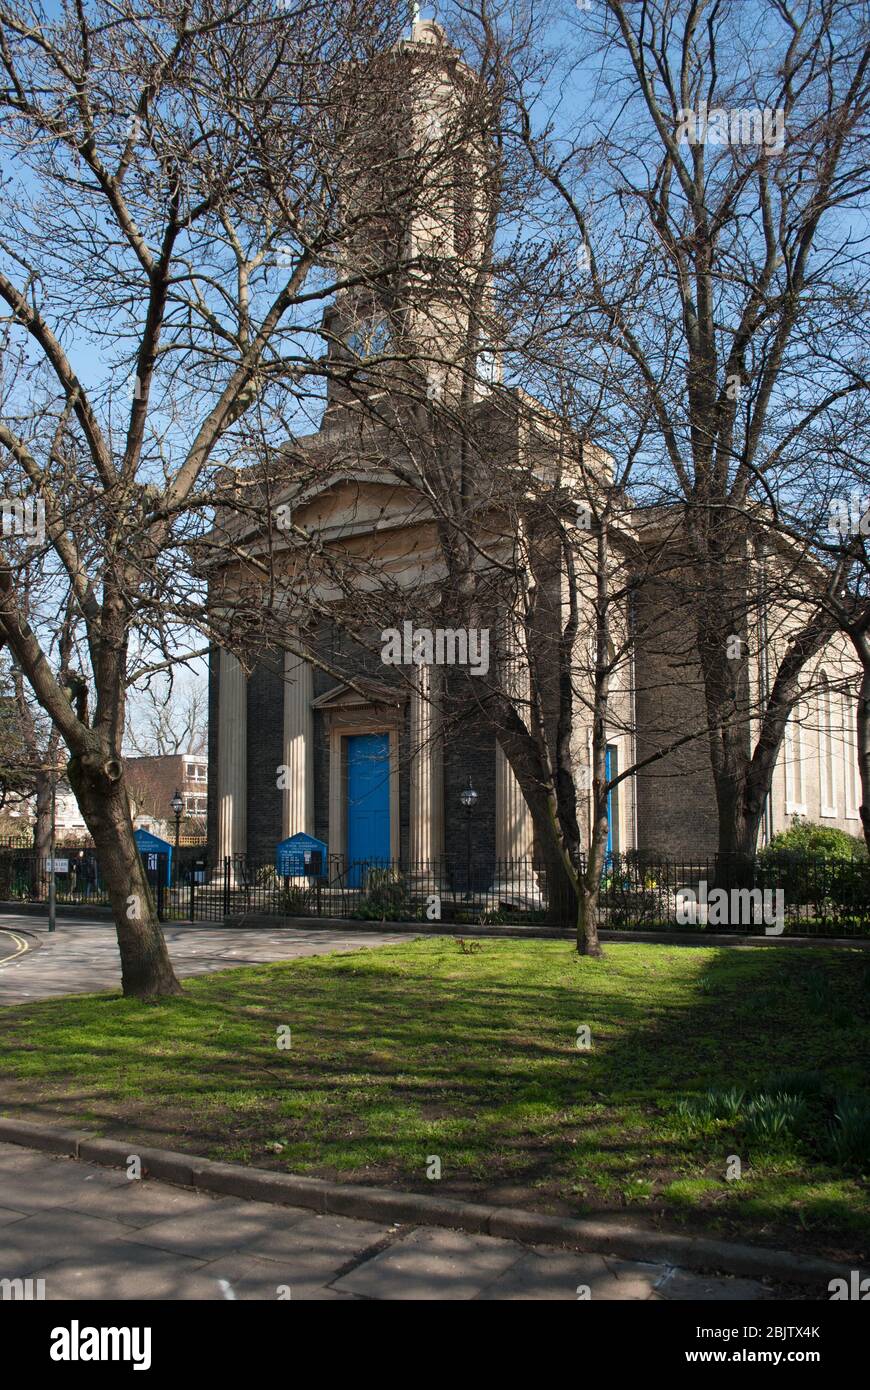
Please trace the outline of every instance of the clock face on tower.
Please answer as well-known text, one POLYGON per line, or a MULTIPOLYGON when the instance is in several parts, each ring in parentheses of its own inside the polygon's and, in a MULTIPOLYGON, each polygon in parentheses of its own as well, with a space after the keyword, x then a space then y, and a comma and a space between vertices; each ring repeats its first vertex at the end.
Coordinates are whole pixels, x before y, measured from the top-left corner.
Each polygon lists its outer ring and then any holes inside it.
POLYGON ((348 348, 354 355, 363 360, 380 356, 386 353, 389 349, 391 334, 389 322, 384 316, 377 315, 366 318, 358 319, 351 327, 345 340, 348 348))

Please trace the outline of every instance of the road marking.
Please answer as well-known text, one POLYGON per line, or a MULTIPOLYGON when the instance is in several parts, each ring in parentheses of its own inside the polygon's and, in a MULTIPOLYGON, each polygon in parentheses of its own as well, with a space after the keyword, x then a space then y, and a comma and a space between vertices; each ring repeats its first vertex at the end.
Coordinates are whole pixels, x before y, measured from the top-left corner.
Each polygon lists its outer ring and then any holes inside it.
POLYGON ((4 929, 0 928, 0 932, 11 937, 16 944, 17 949, 8 955, 0 958, 0 966, 29 950, 29 946, 27 941, 9 929, 4 929))

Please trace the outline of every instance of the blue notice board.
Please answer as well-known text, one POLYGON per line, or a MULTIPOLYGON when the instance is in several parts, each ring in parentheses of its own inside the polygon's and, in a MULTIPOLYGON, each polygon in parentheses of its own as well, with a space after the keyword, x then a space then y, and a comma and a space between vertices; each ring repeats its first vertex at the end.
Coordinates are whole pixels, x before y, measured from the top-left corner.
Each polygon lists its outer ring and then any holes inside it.
POLYGON ((327 873, 327 844, 304 833, 300 833, 282 841, 277 844, 275 862, 276 872, 279 877, 294 876, 321 877, 327 873))
POLYGON ((171 885, 171 874, 173 847, 170 843, 143 829, 139 829, 134 832, 134 838, 147 873, 156 873, 159 868, 159 859, 155 856, 162 854, 166 854, 166 887, 171 885))

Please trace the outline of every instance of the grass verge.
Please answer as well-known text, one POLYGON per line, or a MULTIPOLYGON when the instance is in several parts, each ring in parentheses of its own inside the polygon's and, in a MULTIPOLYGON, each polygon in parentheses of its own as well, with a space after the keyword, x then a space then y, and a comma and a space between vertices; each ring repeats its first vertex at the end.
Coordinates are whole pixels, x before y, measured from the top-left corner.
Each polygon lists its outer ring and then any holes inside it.
POLYGON ((469 955, 451 938, 437 936, 390 947, 222 972, 188 981, 183 997, 145 1005, 110 995, 74 996, 0 1010, 0 1103, 3 1113, 91 1128, 102 1133, 281 1170, 501 1202, 571 1215, 629 1212, 645 1221, 790 1246, 846 1260, 865 1259, 870 1241, 868 1034, 870 964, 859 950, 675 948, 635 944, 610 945, 602 961, 584 960, 562 941, 489 940, 469 955), (441 1180, 426 1178, 439 1159, 441 1180))

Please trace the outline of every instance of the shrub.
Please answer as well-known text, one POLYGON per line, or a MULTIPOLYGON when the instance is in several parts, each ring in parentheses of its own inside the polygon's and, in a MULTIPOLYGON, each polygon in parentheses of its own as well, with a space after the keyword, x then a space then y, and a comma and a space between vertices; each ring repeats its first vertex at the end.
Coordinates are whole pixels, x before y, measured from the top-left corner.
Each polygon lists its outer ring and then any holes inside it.
POLYGON ((300 885, 289 885, 282 889, 279 895, 279 903, 281 912, 289 916, 308 916, 313 915, 314 898, 314 890, 300 885))
POLYGON ((775 835, 758 857, 763 861, 785 855, 790 857, 832 859, 867 859, 867 849, 863 838, 851 835, 839 829, 822 825, 795 817, 790 828, 775 835))
POLYGON ((787 903, 813 906, 813 916, 825 923, 849 925, 863 919, 870 896, 870 864, 863 839, 834 828, 796 819, 789 829, 775 836, 759 855, 757 862, 757 886, 783 888, 787 903))
POLYGON ((404 879, 399 872, 390 868, 375 866, 368 869, 366 877, 366 893, 353 916, 369 920, 405 920, 411 917, 412 911, 404 879))

